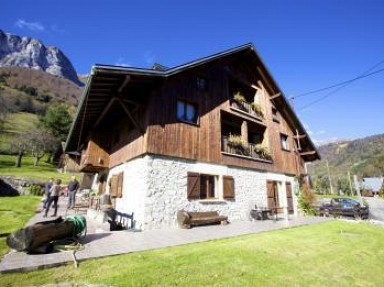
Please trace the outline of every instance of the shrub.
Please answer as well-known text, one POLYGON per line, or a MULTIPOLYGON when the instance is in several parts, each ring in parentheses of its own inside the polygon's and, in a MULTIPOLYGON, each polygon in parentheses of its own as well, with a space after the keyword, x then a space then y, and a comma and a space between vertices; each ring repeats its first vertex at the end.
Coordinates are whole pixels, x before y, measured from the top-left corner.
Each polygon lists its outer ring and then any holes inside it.
POLYGON ((301 188, 299 197, 298 201, 299 207, 306 215, 316 215, 316 198, 315 194, 311 191, 308 185, 304 184, 301 188))
POLYGON ((44 195, 44 188, 40 185, 33 184, 28 187, 29 195, 41 196, 44 195))

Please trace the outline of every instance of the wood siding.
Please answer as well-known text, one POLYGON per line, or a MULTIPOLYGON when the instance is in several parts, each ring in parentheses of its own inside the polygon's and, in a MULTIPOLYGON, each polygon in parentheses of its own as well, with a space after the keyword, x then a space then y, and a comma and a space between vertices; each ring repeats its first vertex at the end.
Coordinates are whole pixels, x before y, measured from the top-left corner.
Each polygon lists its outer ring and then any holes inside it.
POLYGON ((103 136, 105 141, 109 140, 109 169, 131 159, 147 153, 186 159, 202 162, 229 165, 294 175, 304 172, 304 161, 295 152, 294 137, 295 133, 280 113, 281 107, 276 106, 269 98, 275 94, 270 85, 260 72, 260 63, 246 63, 241 59, 226 58, 218 60, 207 65, 189 69, 166 79, 156 86, 146 95, 145 107, 134 115, 136 122, 140 123, 141 132, 124 113, 117 119, 113 118, 107 126, 99 130, 98 134, 103 136), (228 116, 240 123, 246 121, 248 129, 260 127, 264 132, 263 144, 267 145, 271 152, 272 160, 258 160, 253 158, 224 153, 222 149, 223 125, 223 115, 228 116), (234 82, 240 83, 249 91, 253 91, 251 85, 255 85, 263 91, 260 101, 265 119, 260 120, 246 113, 237 111, 231 108, 231 86, 234 82), (196 105, 199 117, 197 124, 186 123, 177 120, 177 99, 196 105), (280 134, 287 135, 290 147, 289 152, 281 149, 280 134), (207 89, 202 89, 197 86, 197 77, 202 77, 208 81, 207 89), (272 106, 277 109, 279 116, 279 121, 273 121, 277 114, 272 114, 272 106))

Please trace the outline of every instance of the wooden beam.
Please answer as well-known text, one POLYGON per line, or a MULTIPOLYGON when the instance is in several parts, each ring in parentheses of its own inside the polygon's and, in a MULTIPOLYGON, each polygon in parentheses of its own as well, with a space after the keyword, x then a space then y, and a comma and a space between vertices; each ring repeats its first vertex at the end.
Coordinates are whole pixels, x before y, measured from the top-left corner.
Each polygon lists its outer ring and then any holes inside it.
POLYGON ((118 101, 121 105, 123 109, 129 118, 132 122, 135 127, 142 133, 140 134, 144 134, 144 132, 143 130, 135 119, 132 115, 130 111, 126 106, 124 102, 119 98, 117 98, 118 101))
POLYGON ((301 135, 294 135, 293 137, 296 139, 303 139, 307 137, 307 134, 303 134, 301 135))
POLYGON ((309 152, 304 152, 300 153, 300 156, 312 155, 316 154, 316 151, 307 151, 309 152))
POLYGON ((104 109, 97 120, 92 127, 93 130, 101 121, 105 116, 117 98, 116 97, 112 97, 108 103, 105 107, 104 109))
POLYGON ((281 96, 281 93, 277 93, 277 94, 270 96, 269 99, 272 100, 276 98, 281 96))
POLYGON ((122 91, 130 81, 131 80, 131 76, 129 75, 127 75, 124 80, 120 87, 119 86, 118 93, 120 94, 122 91))

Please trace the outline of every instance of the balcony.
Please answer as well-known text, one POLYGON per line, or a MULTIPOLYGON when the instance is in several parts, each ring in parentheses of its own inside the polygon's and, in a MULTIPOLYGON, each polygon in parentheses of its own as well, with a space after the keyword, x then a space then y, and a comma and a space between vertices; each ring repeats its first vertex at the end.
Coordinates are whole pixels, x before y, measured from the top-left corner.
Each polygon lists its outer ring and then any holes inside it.
POLYGON ((232 155, 248 159, 251 159, 271 163, 272 159, 271 155, 268 149, 260 144, 250 143, 245 143, 241 142, 240 136, 234 136, 222 136, 222 154, 232 155))
POLYGON ((80 166, 80 171, 83 172, 98 172, 106 168, 108 168, 109 163, 109 159, 104 156, 105 157, 102 156, 84 153, 81 157, 80 166))
POLYGON ((263 121, 264 117, 262 110, 260 106, 260 105, 253 103, 249 103, 245 101, 241 100, 232 99, 231 101, 230 99, 230 105, 231 109, 244 114, 251 117, 255 118, 260 121, 263 121))

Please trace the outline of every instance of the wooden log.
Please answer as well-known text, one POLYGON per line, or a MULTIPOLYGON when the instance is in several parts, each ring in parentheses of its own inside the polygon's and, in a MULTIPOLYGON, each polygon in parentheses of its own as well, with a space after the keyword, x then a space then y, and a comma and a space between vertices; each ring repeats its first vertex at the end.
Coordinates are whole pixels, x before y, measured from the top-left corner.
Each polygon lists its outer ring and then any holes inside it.
POLYGON ((42 222, 40 222, 35 224, 18 230, 7 237, 6 242, 9 247, 18 251, 32 252, 42 245, 47 244, 52 241, 65 238, 70 237, 74 235, 75 224, 71 221, 65 221, 60 217, 55 220, 42 222))

